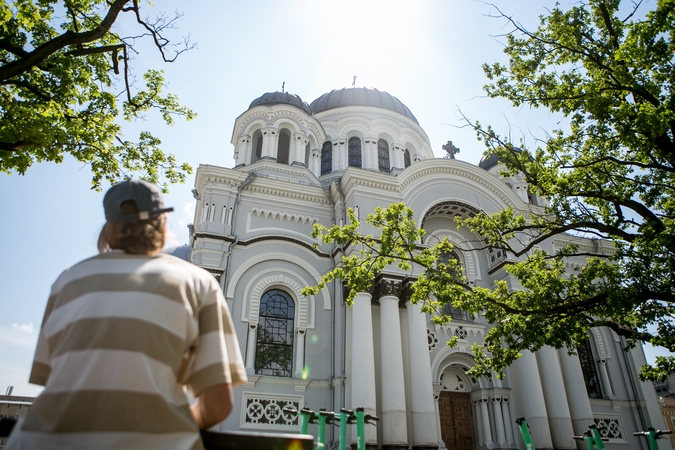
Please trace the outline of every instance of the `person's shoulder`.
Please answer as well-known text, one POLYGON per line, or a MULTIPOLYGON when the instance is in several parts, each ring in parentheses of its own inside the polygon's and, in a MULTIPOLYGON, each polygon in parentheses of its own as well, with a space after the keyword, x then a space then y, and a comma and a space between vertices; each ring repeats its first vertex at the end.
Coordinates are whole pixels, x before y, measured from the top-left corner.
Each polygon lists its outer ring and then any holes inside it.
POLYGON ((208 279, 214 279, 213 275, 204 269, 182 259, 171 255, 161 253, 155 256, 157 264, 164 266, 168 269, 173 269, 192 277, 208 279))

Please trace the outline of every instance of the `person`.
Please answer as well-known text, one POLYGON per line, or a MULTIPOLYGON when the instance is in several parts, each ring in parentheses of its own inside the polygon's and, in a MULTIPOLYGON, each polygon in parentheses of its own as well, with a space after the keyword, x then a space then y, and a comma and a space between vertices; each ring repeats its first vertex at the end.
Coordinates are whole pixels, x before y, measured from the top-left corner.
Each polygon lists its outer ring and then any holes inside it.
POLYGON ((165 208, 160 189, 148 182, 131 179, 115 185, 104 196, 105 222, 99 238, 99 254, 83 261, 64 271, 53 284, 41 327, 29 381, 46 387, 25 417, 16 424, 7 444, 7 449, 41 448, 104 449, 136 448, 151 449, 203 449, 199 430, 208 428, 225 419, 233 409, 232 387, 246 382, 245 369, 228 309, 218 282, 206 271, 178 258, 161 253, 166 236, 166 216, 173 208, 165 208), (196 401, 191 407, 184 387, 190 391, 196 401))

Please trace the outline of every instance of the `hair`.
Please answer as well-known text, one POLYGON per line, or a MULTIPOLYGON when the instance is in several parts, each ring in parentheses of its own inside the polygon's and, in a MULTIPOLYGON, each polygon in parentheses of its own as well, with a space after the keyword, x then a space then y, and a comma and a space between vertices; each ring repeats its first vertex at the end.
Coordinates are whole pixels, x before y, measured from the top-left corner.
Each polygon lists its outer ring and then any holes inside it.
MULTIPOLYGON (((164 246, 167 232, 166 223, 166 212, 155 218, 144 220, 125 222, 107 222, 103 227, 100 233, 98 241, 98 248, 99 252, 103 253, 113 249, 119 249, 129 254, 150 255, 155 254, 160 252, 164 246)), ((135 201, 130 200, 122 203, 120 208, 123 215, 135 214, 139 212, 135 201)))

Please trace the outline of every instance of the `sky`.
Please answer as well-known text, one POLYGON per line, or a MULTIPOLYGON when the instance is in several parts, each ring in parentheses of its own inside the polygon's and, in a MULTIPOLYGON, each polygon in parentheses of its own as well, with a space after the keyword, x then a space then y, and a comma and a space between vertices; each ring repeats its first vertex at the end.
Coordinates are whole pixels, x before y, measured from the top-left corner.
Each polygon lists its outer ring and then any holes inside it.
MULTIPOLYGON (((133 66, 139 75, 149 68, 164 69, 168 91, 177 95, 182 103, 197 112, 197 118, 189 122, 179 120, 170 128, 150 113, 143 122, 124 123, 125 137, 132 138, 145 129, 162 139, 162 149, 196 168, 201 164, 233 167, 232 129, 235 119, 259 96, 282 88, 309 103, 326 92, 351 86, 356 75, 356 86, 388 91, 408 106, 428 135, 436 157, 444 156, 441 146, 450 139, 460 151, 456 158, 478 164, 484 147, 464 125, 462 116, 494 126, 498 132, 531 141, 560 120, 544 111, 510 107, 506 102, 486 98, 482 89, 486 81, 481 65, 503 60, 504 34, 511 30, 504 20, 495 18, 495 6, 471 0, 270 0, 181 2, 177 0, 163 0, 154 7, 144 6, 145 16, 182 11, 183 17, 171 37, 178 39, 188 34, 198 46, 169 65, 162 62, 150 43, 139 43, 133 66)), ((0 395, 11 385, 15 395, 36 396, 42 389, 27 382, 37 337, 51 284, 64 269, 96 253, 97 236, 103 223, 102 192, 91 191, 91 174, 87 167, 67 157, 62 164, 45 163, 32 166, 24 175, 0 175, 0 395)), ((169 219, 171 238, 167 246, 187 244, 188 226, 194 219, 194 173, 185 184, 171 186, 164 203, 175 208, 169 219)), ((494 0, 494 4, 529 28, 535 27, 538 19, 554 1, 532 1, 494 0)), ((120 34, 137 32, 125 18, 116 25, 120 34)), ((663 349, 646 349, 648 361, 656 354, 665 354, 663 349)), ((560 0, 563 7, 573 3, 560 0)))

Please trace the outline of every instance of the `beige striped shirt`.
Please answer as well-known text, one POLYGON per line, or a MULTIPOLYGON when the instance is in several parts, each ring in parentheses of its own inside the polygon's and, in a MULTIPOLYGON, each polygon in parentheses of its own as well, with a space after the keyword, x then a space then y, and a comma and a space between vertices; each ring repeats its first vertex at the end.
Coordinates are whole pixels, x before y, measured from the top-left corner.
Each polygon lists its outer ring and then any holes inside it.
POLYGON ((86 260, 65 271, 53 285, 41 328, 29 382, 46 386, 26 417, 15 429, 6 449, 33 448, 92 448, 201 449, 202 445, 183 387, 187 387, 194 396, 213 385, 227 382, 236 387, 246 381, 244 366, 228 309, 218 283, 210 273, 170 255, 142 256, 113 251, 86 260))

